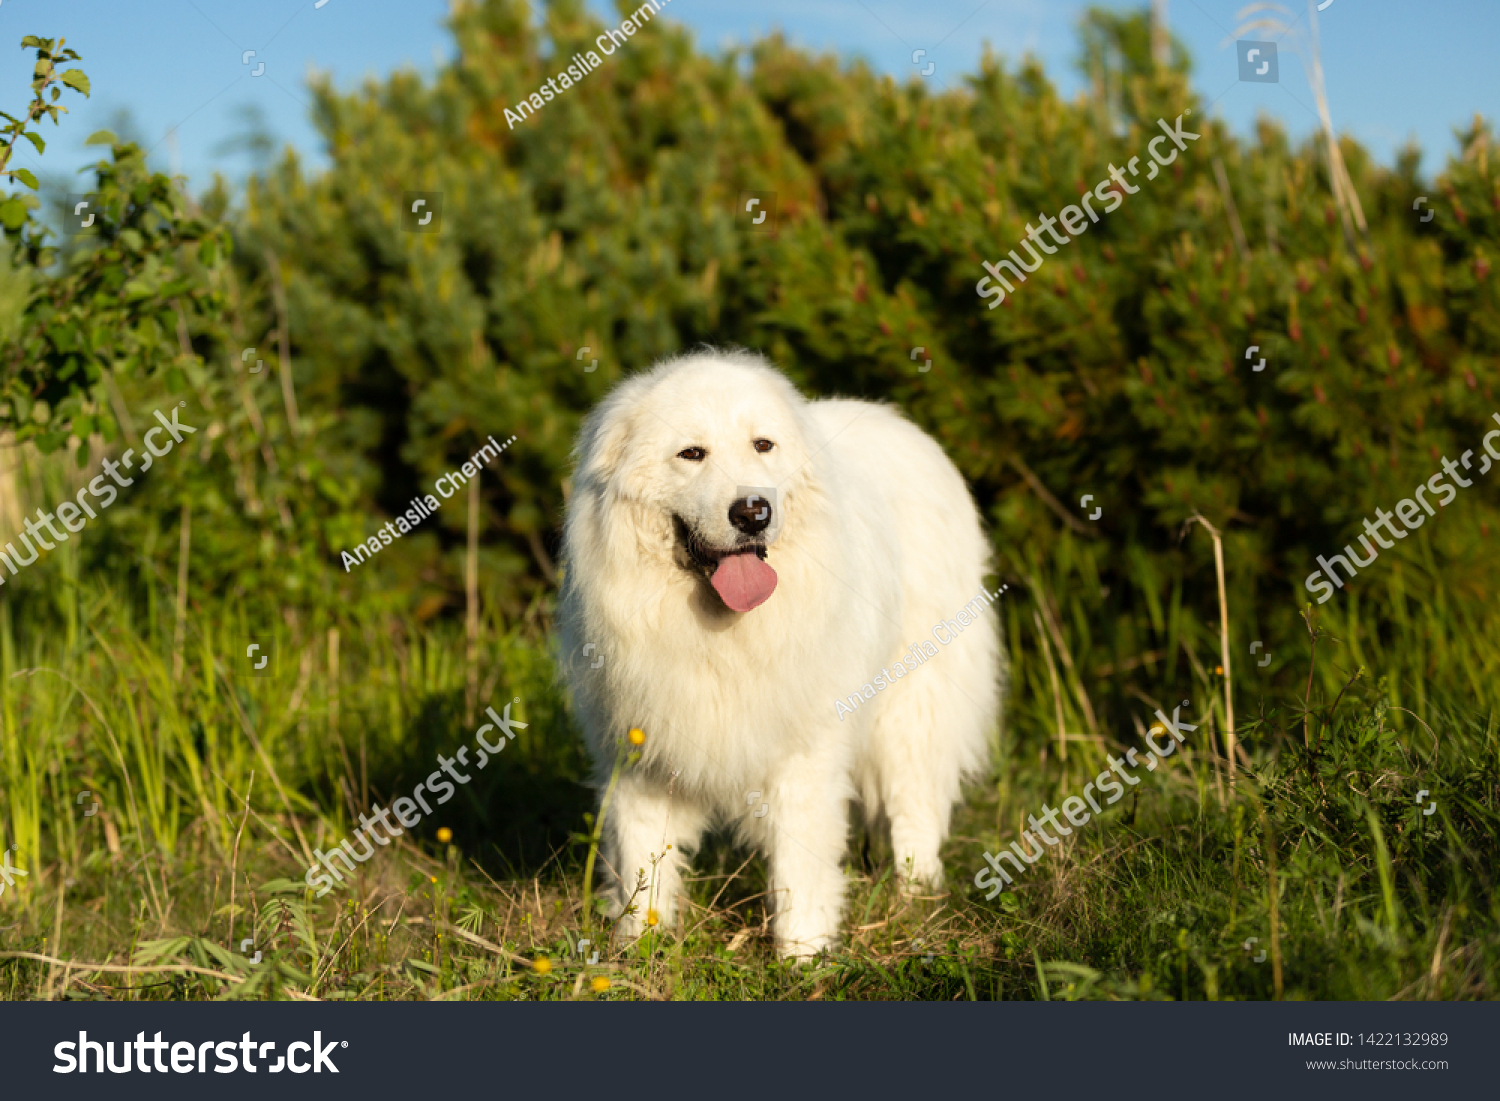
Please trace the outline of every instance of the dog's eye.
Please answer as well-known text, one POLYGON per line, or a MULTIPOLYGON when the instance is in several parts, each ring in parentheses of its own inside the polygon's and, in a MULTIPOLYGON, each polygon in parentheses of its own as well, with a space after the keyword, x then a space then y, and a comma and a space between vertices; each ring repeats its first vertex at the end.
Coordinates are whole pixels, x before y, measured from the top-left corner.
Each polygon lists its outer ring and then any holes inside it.
POLYGON ((770 451, 775 446, 773 442, 767 439, 756 439, 753 443, 755 450, 759 453, 765 453, 770 451))
POLYGON ((699 447, 690 447, 678 453, 677 457, 694 462, 701 462, 706 456, 706 449, 699 447))

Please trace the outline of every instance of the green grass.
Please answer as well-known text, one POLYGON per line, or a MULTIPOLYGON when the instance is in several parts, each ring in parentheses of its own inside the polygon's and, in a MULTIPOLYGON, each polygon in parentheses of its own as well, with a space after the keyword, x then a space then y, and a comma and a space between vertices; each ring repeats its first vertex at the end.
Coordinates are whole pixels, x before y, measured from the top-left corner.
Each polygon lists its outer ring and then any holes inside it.
MULTIPOLYGON (((26 876, 0 896, 0 997, 127 999, 254 997, 383 998, 989 999, 994 998, 1491 998, 1500 995, 1500 905, 1493 878, 1500 861, 1500 715, 1362 677, 1336 700, 1317 674, 1305 731, 1301 701, 1236 692, 1243 760, 1230 788, 1205 720, 1185 748, 1059 849, 1053 849, 992 904, 971 885, 983 851, 1017 838, 1024 817, 1079 791, 1112 754, 1142 742, 1134 730, 1073 736, 1061 761, 1051 707, 1019 710, 1008 727, 993 784, 972 792, 945 852, 951 895, 902 898, 882 839, 854 831, 844 950, 807 968, 781 964, 770 950, 762 864, 714 837, 703 847, 682 920, 633 946, 606 943, 595 967, 568 953, 582 930, 582 883, 593 794, 580 784, 584 758, 548 656, 544 607, 511 624, 486 621, 474 677, 479 710, 517 697, 525 729, 508 752, 397 845, 381 851, 346 885, 319 901, 301 883, 305 852, 348 835, 355 809, 407 788, 471 735, 462 625, 357 617, 315 626, 288 615, 276 629, 280 676, 251 679, 238 659, 252 626, 234 605, 192 610, 176 679, 172 615, 139 610, 123 591, 93 579, 71 589, 75 631, 29 631, 17 623, 12 596, 0 592, 0 823, 26 876), (1415 793, 1425 787, 1438 808, 1424 816, 1415 793), (1418 695, 1419 715, 1389 701, 1418 695)), ((1025 636, 1014 636, 1017 668, 1038 668, 1025 636)), ((1318 663, 1339 666, 1345 648, 1325 637, 1318 663)))
MULTIPOLYGON (((93 301, 89 343, 110 370, 71 458, 0 433, 0 536, 74 492, 105 455, 106 408, 146 412, 192 396, 204 429, 86 530, 0 588, 0 844, 28 874, 0 893, 0 996, 15 998, 315 997, 1034 998, 1495 998, 1499 639, 1492 595, 1492 496, 1480 488, 1366 569, 1302 630, 1298 575, 1371 505, 1392 503, 1494 412, 1494 135, 1477 121, 1438 181, 1454 217, 1421 231, 1411 217, 1415 153, 1387 172, 1344 143, 1373 227, 1355 256, 1345 250, 1315 147, 1294 150, 1270 123, 1248 145, 1211 133, 1230 183, 1209 179, 1206 157, 1175 164, 1179 185, 1143 194, 1050 275, 1057 295, 1027 291, 1001 327, 975 315, 967 246, 1119 146, 1116 123, 1138 126, 1187 94, 1186 75, 1146 64, 1144 15, 1088 23, 1084 43, 1126 105, 1062 101, 1039 73, 986 68, 972 95, 933 98, 763 42, 746 81, 661 39, 679 83, 655 126, 631 126, 633 84, 597 88, 629 109, 593 111, 568 152, 448 146, 452 119, 484 125, 492 100, 455 70, 415 97, 405 77, 328 106, 331 171, 307 178, 290 158, 238 200, 221 188, 203 200, 239 245, 233 265, 180 257, 174 275, 145 278, 140 328, 93 332, 118 305, 76 293, 97 254, 80 238, 74 267, 39 273, 0 256, 0 350, 51 397, 15 390, 22 431, 62 432, 66 390, 82 380, 70 311, 93 301), (883 840, 853 833, 845 950, 806 969, 777 963, 768 943, 763 866, 716 837, 704 847, 683 922, 579 966, 594 797, 550 656, 548 533, 568 494, 568 453, 579 417, 622 369, 709 339, 764 349, 811 392, 874 394, 903 406, 962 466, 994 537, 1012 693, 991 779, 969 794, 946 852, 951 895, 899 897, 883 840), (300 884, 310 851, 349 836, 359 810, 409 788, 472 734, 482 707, 515 699, 526 729, 504 756, 335 894, 316 900, 300 884), (970 886, 984 851, 1016 839, 1027 815, 1073 794, 1183 696, 1200 726, 1184 749, 990 904, 970 886), (477 278, 464 252, 382 236, 361 195, 402 165, 418 165, 489 220, 497 169, 509 180, 508 252, 537 260, 477 278), (332 563, 408 492, 446 467, 483 424, 523 438, 482 493, 349 575, 332 563), (730 236, 725 207, 691 201, 665 226, 661 196, 734 194, 746 158, 786 170, 787 232, 748 253, 730 236), (1232 374, 1239 331, 1294 369, 1243 390, 1232 374), (1050 494, 1115 485, 1108 522, 1091 530, 1050 494), (281 333, 280 382, 244 371, 241 350, 263 333, 281 333), (484 583, 477 651, 456 621, 468 568, 484 583), (242 657, 249 640, 275 647, 280 676, 252 678, 242 657), (1221 198, 1238 193, 1255 246, 1231 242, 1221 198), (937 371, 914 375, 897 329, 931 343, 937 371), (573 231, 611 203, 629 215, 600 240, 573 231), (688 174, 659 139, 678 132, 702 136, 688 174), (578 375, 573 353, 584 340, 603 352, 604 372, 578 375), (1202 507, 1224 531, 1178 528, 1202 507), (616 293, 579 296, 580 272, 616 293)), ((475 6, 454 23, 468 72, 520 73, 546 46, 496 38, 475 6)), ((99 185, 175 202, 169 183, 120 146, 99 185)), ((127 268, 157 247, 132 228, 110 247, 127 268)))

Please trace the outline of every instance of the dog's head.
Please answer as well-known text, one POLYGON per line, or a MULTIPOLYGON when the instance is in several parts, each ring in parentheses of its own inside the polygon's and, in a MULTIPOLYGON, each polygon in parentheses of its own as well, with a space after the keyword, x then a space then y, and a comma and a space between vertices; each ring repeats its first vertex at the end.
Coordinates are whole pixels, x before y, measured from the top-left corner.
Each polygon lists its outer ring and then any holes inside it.
POLYGON ((676 567, 701 576, 735 612, 747 612, 769 599, 776 586, 774 547, 807 484, 810 453, 801 397, 785 377, 757 357, 747 354, 702 353, 675 359, 619 386, 587 421, 578 444, 577 493, 598 494, 606 508, 623 505, 649 529, 644 544, 664 549, 676 567))

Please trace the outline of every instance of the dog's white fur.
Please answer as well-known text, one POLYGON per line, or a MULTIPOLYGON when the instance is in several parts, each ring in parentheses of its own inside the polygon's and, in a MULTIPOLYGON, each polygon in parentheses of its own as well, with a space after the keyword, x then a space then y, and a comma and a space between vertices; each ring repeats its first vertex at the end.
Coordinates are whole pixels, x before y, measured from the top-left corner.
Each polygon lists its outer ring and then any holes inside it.
POLYGON ((940 850, 963 779, 984 773, 1000 708, 1002 659, 994 612, 990 608, 934 657, 841 719, 835 707, 980 594, 989 555, 979 516, 960 474, 933 440, 886 405, 842 399, 808 401, 772 366, 750 353, 705 352, 672 359, 619 385, 585 421, 575 450, 576 467, 565 525, 565 572, 559 607, 562 665, 603 788, 630 727, 646 734, 639 761, 623 772, 606 810, 604 857, 624 935, 638 935, 648 914, 671 927, 688 855, 708 827, 725 822, 768 856, 778 951, 803 958, 836 944, 842 910, 849 801, 858 798, 869 822, 889 821, 898 874, 911 885, 941 886, 940 850), (714 548, 737 544, 727 511, 745 486, 775 487, 780 528, 765 557, 779 577, 769 601, 743 614, 728 609, 701 572, 690 570, 674 513, 714 548), (708 450, 701 463, 677 457, 689 446, 708 450), (762 455, 752 442, 763 437, 775 445, 762 455))

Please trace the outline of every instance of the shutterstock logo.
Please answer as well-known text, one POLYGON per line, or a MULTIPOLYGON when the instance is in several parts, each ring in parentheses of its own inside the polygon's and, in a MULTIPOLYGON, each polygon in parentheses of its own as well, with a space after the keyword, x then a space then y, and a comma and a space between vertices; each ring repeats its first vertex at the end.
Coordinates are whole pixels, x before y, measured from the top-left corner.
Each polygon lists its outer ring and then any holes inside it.
POLYGON ((24 877, 28 875, 26 871, 10 865, 9 854, 17 850, 18 846, 13 846, 0 853, 0 894, 3 894, 6 887, 15 885, 14 876, 20 876, 24 877))
POLYGON ((115 1041, 89 1041, 87 1031, 79 1031, 77 1041, 61 1041, 54 1046, 54 1074, 89 1073, 91 1054, 95 1073, 175 1073, 180 1074, 207 1073, 210 1053, 216 1058, 213 1073, 230 1074, 242 1069, 249 1074, 264 1070, 272 1074, 288 1070, 294 1073, 340 1073, 330 1054, 337 1048, 348 1048, 348 1040, 322 1043, 320 1031, 314 1031, 312 1042, 294 1041, 287 1046, 286 1053, 269 1062, 278 1044, 274 1041, 256 1042, 247 1030, 238 1041, 173 1042, 164 1040, 159 1030, 149 1042, 142 1031, 132 1040, 121 1041, 121 1062, 115 1063, 115 1041))

